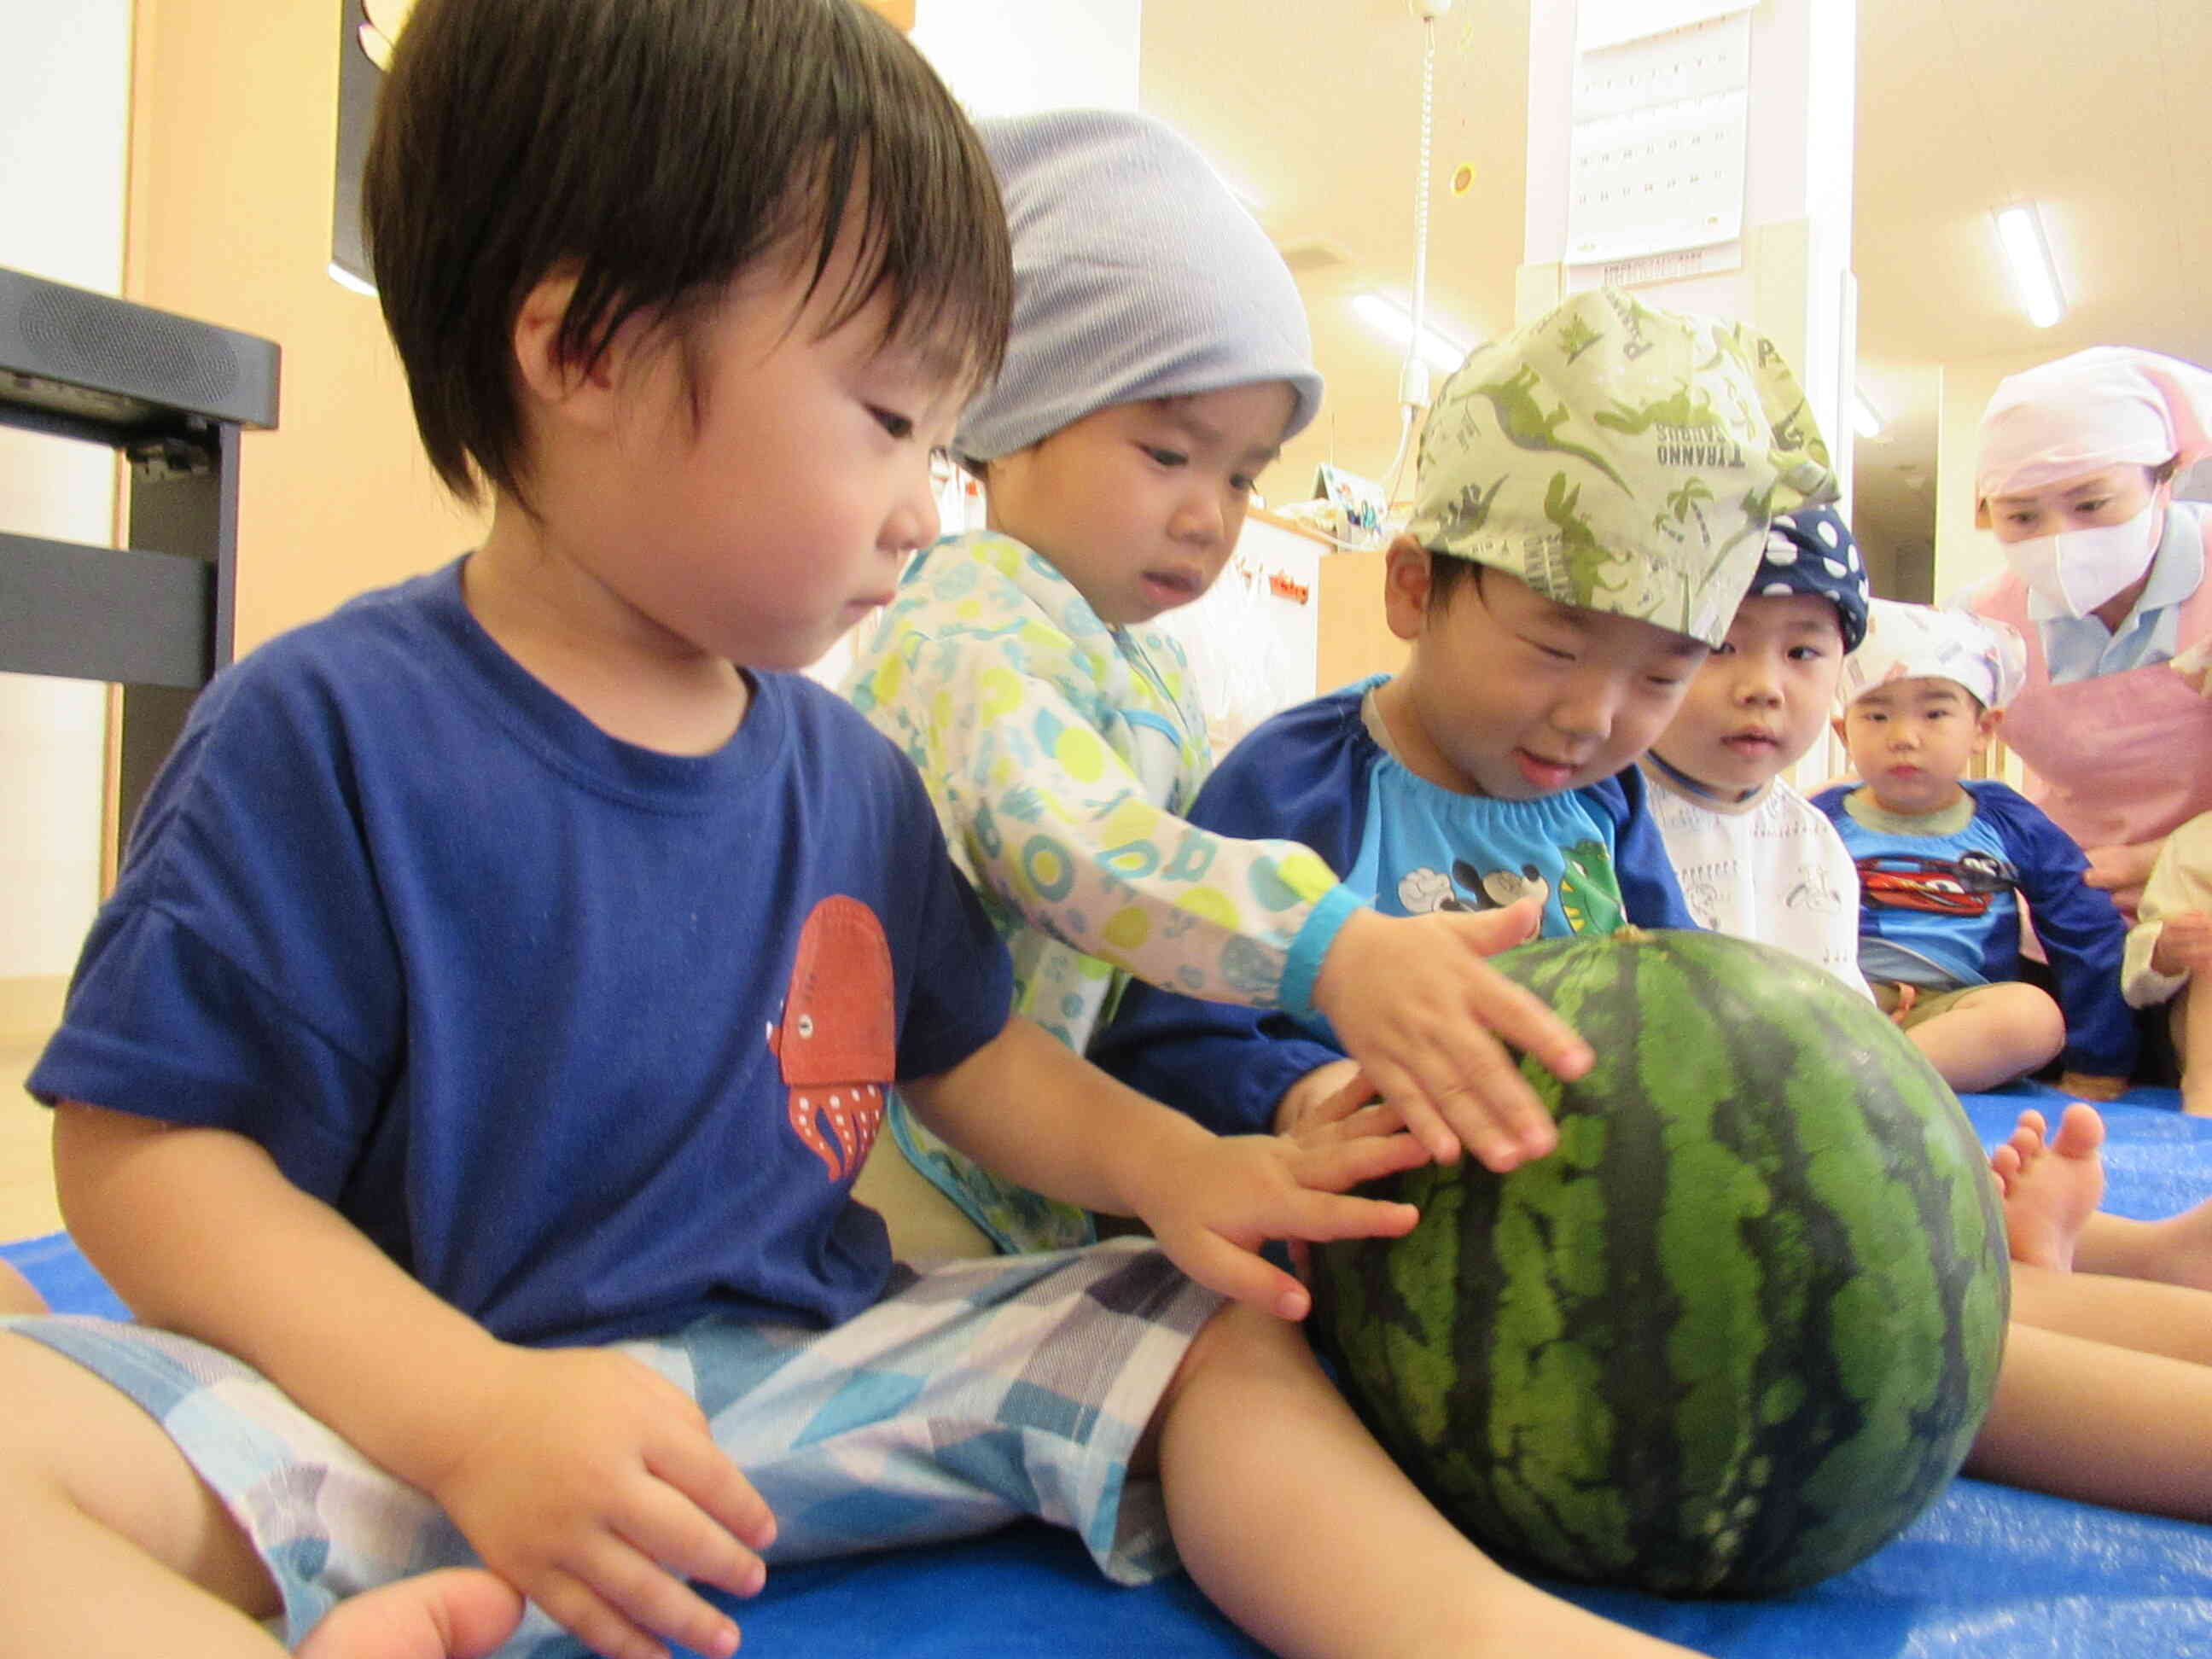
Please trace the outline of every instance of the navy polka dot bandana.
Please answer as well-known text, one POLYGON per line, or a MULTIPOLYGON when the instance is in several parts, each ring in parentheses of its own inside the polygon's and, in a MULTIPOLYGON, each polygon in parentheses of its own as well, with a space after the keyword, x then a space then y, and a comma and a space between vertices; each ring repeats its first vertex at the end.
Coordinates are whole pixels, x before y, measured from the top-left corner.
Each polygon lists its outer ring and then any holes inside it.
POLYGON ((1830 507, 1810 505, 1774 518, 1769 531, 1762 560, 1747 589, 1747 597, 1808 594, 1830 599, 1837 608, 1845 653, 1856 649, 1866 635, 1869 588, 1859 550, 1848 527, 1830 507))

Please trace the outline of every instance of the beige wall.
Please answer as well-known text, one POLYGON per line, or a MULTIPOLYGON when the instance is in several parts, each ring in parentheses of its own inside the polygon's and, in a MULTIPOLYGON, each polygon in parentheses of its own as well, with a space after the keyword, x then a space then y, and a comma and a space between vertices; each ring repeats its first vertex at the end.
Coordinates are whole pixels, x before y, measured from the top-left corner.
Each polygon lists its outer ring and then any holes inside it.
POLYGON ((1938 441, 1936 521, 1934 560, 1934 597, 1938 603, 2002 568, 1994 537, 1975 528, 1973 479, 1979 418, 1999 380, 2063 354, 2063 348, 2047 348, 2027 353, 1953 360, 1944 365, 1938 441))
MULTIPOLYGON (((123 270, 131 10, 130 0, 72 0, 70 4, 7 8, 0 32, 15 70, 0 110, 0 265, 103 294, 118 293, 123 270)), ((74 962, 100 897, 107 691, 99 683, 0 673, 0 1047, 50 1030, 63 977, 74 962)), ((114 532, 117 462, 100 447, 0 427, 0 529, 68 542, 106 544, 114 532)))
MULTIPOLYGON (((124 290, 127 298, 275 339, 283 349, 279 429, 245 437, 241 477, 237 639, 240 652, 362 592, 439 564, 471 545, 484 522, 447 496, 420 453, 400 373, 374 301, 328 276, 337 98, 338 7, 335 0, 138 0, 135 41, 129 230, 124 290)), ((868 0, 902 27, 912 27, 913 0, 868 0)))
POLYGON ((337 105, 338 10, 334 0, 271 5, 265 0, 139 0, 135 45, 131 179, 125 289, 127 298, 274 339, 283 349, 280 429, 243 439, 236 640, 241 652, 363 590, 434 566, 469 545, 479 526, 445 497, 419 453, 398 367, 374 300, 341 287, 328 276, 337 105))
POLYGON ((1320 562, 1316 688, 1323 694, 1376 673, 1394 673, 1404 666, 1409 646, 1392 635, 1386 622, 1382 601, 1384 553, 1379 550, 1332 553, 1320 562))

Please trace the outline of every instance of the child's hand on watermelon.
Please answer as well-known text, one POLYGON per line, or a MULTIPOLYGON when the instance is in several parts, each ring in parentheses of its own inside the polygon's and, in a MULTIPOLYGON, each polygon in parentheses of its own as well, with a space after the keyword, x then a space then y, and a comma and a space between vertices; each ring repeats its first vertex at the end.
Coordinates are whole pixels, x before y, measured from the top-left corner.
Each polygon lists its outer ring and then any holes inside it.
POLYGON ((1315 981, 1314 1001, 1348 1052, 1436 1162, 1453 1163, 1464 1146, 1486 1167, 1501 1172, 1548 1152, 1556 1142, 1555 1126, 1503 1043, 1524 1050, 1559 1077, 1571 1081, 1587 1071, 1593 1058, 1586 1044, 1539 1000, 1504 978, 1484 958, 1533 938, 1540 921, 1540 901, 1532 896, 1498 911, 1393 917, 1363 909, 1345 922, 1330 945, 1315 981))
POLYGON ((1316 1241, 1402 1236, 1419 1220, 1415 1206, 1345 1195, 1348 1188, 1426 1162, 1426 1152, 1403 1133, 1318 1133, 1314 1143, 1281 1134, 1216 1138, 1202 1131, 1147 1148, 1131 1197, 1132 1207, 1172 1261, 1194 1279, 1225 1296, 1286 1319, 1303 1319, 1311 1298, 1300 1281, 1264 1260, 1257 1251, 1272 1239, 1316 1241))
POLYGON ((1277 1133, 1296 1134, 1310 1119, 1326 1122, 1342 1119, 1382 1098, 1357 1062, 1346 1058, 1316 1068, 1291 1085, 1278 1103, 1273 1126, 1277 1133))

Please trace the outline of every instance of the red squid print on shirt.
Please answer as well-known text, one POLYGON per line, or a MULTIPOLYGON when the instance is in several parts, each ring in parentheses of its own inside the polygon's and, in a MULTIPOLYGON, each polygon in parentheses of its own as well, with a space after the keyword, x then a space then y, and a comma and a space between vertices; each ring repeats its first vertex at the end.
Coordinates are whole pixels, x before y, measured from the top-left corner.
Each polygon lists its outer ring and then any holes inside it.
POLYGON ((854 1175, 864 1162, 883 1118, 885 1091, 895 1075, 895 989, 890 949, 880 923, 868 906, 848 896, 835 895, 820 901, 801 927, 781 1026, 770 1026, 768 1038, 787 1088, 789 1121, 799 1138, 823 1163, 833 1182, 854 1175))

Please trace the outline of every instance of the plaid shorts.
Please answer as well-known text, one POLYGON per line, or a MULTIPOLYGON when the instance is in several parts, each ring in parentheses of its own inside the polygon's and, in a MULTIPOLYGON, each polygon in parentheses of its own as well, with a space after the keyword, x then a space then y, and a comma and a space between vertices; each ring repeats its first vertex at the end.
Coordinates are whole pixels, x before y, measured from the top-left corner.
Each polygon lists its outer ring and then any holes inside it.
MULTIPOLYGON (((708 1319, 671 1338, 615 1344, 690 1394, 708 1418, 715 1438, 774 1510, 779 1530, 769 1559, 791 1561, 974 1535, 1028 1516, 1077 1530, 1109 1579, 1139 1583, 1176 1566, 1157 1480, 1129 1478, 1129 1457, 1193 1336, 1220 1304, 1146 1241, 1128 1238, 1076 1251, 958 1261, 897 1279, 882 1302, 830 1331, 708 1319)), ((252 1539, 283 1598, 276 1632, 294 1646, 339 1599, 393 1579, 477 1559, 465 1540, 429 1499, 372 1464, 250 1368, 188 1338, 94 1318, 52 1317, 0 1322, 93 1370, 152 1413, 252 1539)), ((534 1607, 500 1659, 579 1654, 582 1650, 534 1607)))

